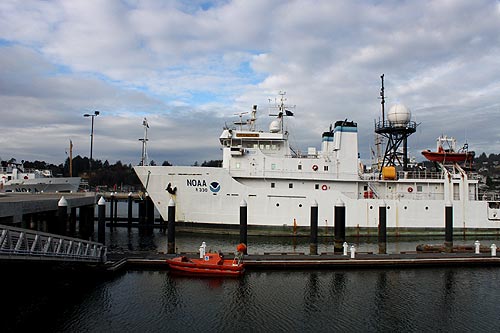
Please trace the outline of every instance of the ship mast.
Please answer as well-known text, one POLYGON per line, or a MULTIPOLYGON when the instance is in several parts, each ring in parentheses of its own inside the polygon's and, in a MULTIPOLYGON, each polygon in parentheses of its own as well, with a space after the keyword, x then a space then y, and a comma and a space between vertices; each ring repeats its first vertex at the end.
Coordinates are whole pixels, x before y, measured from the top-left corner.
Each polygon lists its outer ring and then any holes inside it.
POLYGON ((138 140, 142 142, 142 145, 141 164, 141 166, 145 166, 149 164, 148 160, 147 151, 147 146, 148 136, 147 132, 149 127, 149 125, 146 118, 144 118, 142 124, 144 128, 144 137, 138 140))
POLYGON ((384 74, 382 74, 381 77, 381 89, 380 96, 381 102, 382 120, 382 124, 385 120, 385 103, 384 86, 384 74))
POLYGON ((296 105, 292 106, 285 105, 286 97, 285 99, 286 92, 282 91, 279 92, 280 97, 279 104, 277 104, 273 107, 270 107, 278 110, 278 114, 268 114, 271 116, 277 116, 281 123, 281 133, 284 133, 284 117, 287 116, 294 116, 293 112, 288 110, 288 109, 293 108, 295 108, 295 106, 296 105))
POLYGON ((70 140, 69 153, 69 176, 72 177, 72 151, 73 147, 72 140, 70 140))
POLYGON ((235 125, 239 125, 240 127, 240 131, 242 131, 242 126, 248 123, 248 120, 244 121, 243 120, 243 115, 248 114, 248 112, 242 112, 233 114, 239 116, 240 120, 238 122, 234 122, 235 125))
MULTIPOLYGON (((385 102, 384 89, 384 74, 381 75, 382 84, 380 96, 382 109, 382 119, 375 123, 375 133, 387 139, 384 156, 379 170, 382 171, 387 166, 396 167, 398 164, 403 167, 403 170, 408 170, 408 165, 407 138, 416 131, 417 124, 413 121, 411 121, 411 114, 404 106, 400 105, 404 110, 399 111, 393 107, 389 111, 387 121, 385 119, 385 113, 384 106, 385 102), (399 148, 401 145, 403 149, 403 153, 399 152, 399 148), (400 115, 397 113, 403 111, 400 115)), ((380 177, 382 177, 382 173, 380 173, 380 177)))

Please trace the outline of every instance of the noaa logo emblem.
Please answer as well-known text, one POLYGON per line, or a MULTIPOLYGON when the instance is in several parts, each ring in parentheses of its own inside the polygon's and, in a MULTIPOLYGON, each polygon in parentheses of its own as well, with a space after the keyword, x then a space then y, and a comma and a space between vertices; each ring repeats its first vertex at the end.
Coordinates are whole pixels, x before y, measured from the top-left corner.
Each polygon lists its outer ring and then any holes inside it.
POLYGON ((220 184, 217 182, 211 182, 209 187, 212 192, 215 193, 216 193, 220 191, 220 184))

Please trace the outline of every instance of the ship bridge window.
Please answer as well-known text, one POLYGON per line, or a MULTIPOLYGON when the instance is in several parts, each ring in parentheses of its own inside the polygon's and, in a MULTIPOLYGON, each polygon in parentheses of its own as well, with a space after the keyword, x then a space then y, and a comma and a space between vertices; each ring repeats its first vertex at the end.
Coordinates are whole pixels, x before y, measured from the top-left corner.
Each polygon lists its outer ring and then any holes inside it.
POLYGON ((417 185, 417 192, 422 192, 423 188, 422 185, 417 185))
POLYGON ((276 164, 272 163, 271 165, 271 169, 274 170, 276 169, 276 164))

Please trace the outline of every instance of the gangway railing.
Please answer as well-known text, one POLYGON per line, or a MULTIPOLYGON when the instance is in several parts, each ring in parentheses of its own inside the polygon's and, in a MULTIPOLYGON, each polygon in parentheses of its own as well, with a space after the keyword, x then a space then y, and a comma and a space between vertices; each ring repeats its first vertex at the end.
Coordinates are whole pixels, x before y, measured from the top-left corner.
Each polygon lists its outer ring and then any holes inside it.
POLYGON ((101 243, 36 231, 8 226, 0 225, 0 258, 17 260, 21 259, 30 260, 39 260, 73 262, 106 263, 107 248, 101 243))

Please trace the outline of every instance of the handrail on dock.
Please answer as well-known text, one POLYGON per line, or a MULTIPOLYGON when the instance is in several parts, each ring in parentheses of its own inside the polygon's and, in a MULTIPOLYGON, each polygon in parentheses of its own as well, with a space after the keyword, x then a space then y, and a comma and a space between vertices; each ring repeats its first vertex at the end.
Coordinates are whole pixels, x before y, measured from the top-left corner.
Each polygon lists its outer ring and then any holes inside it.
POLYGON ((70 262, 78 262, 101 263, 106 262, 107 248, 101 243, 36 231, 8 226, 0 225, 0 256, 3 259, 19 259, 56 260, 70 262))

